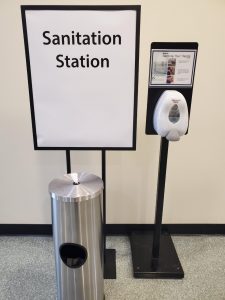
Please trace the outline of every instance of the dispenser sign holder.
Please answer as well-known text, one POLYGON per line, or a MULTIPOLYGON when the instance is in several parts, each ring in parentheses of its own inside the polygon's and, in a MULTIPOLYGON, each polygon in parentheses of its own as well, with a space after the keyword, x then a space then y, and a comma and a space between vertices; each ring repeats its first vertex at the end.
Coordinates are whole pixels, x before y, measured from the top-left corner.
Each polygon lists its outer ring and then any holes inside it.
MULTIPOLYGON (((134 277, 139 278, 147 278, 182 279, 184 276, 184 272, 178 257, 177 253, 170 235, 168 232, 162 232, 162 222, 167 163, 169 142, 165 137, 161 137, 161 142, 159 162, 157 191, 156 200, 155 223, 153 231, 136 231, 131 233, 130 239, 132 255, 134 277)), ((146 123, 146 134, 153 135, 157 134, 153 126, 153 116, 157 102, 162 94, 166 90, 176 90, 182 94, 186 99, 190 118, 191 104, 198 45, 197 43, 152 43, 150 54, 150 70, 148 96, 147 116, 146 123)))
POLYGON ((155 107, 160 96, 165 90, 176 90, 184 96, 187 102, 188 110, 190 116, 195 70, 197 56, 198 44, 196 43, 165 43, 155 42, 151 44, 150 59, 149 83, 148 92, 147 116, 146 125, 146 134, 154 135, 157 134, 153 126, 153 116, 155 107))
MULTIPOLYGON (((138 82, 140 21, 141 5, 77 5, 22 5, 21 9, 27 69, 34 148, 36 150, 66 150, 67 173, 71 173, 70 150, 102 150, 102 178, 104 182, 103 201, 103 217, 104 229, 106 224, 106 150, 136 150, 136 134, 138 82)), ((104 279, 116 279, 116 254, 115 249, 106 249, 106 237, 104 234, 104 256, 105 260, 104 269, 104 279)))

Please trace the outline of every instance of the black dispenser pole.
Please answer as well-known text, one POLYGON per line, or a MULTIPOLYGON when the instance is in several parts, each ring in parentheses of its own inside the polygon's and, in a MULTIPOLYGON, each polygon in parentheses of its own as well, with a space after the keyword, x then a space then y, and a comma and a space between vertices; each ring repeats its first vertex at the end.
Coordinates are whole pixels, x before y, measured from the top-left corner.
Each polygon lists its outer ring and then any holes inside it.
POLYGON ((153 234, 153 241, 152 256, 152 260, 158 260, 159 256, 160 244, 160 240, 162 224, 163 207, 164 203, 165 182, 166 178, 167 161, 168 153, 169 141, 164 137, 161 138, 160 154, 159 163, 158 174, 157 195, 156 200, 155 221, 155 226, 153 234))
POLYGON ((133 266, 133 273, 135 278, 160 278, 164 279, 169 278, 180 279, 184 277, 184 273, 171 237, 168 232, 162 232, 162 222, 164 199, 165 186, 168 152, 169 142, 166 138, 162 137, 161 140, 158 174, 157 194, 156 199, 155 223, 152 231, 148 230, 138 231, 132 231, 130 237, 133 266))
MULTIPOLYGON (((133 267, 133 273, 135 278, 169 278, 180 279, 184 277, 184 273, 171 237, 169 233, 162 230, 162 222, 164 199, 165 185, 167 165, 168 151, 169 141, 162 137, 161 140, 160 156, 159 160, 157 192, 156 201, 155 220, 155 224, 144 225, 142 230, 135 229, 130 231, 130 238, 133 267)), ((146 128, 145 133, 148 135, 154 135, 158 134, 155 130, 153 120, 156 106, 160 96, 164 91, 174 89, 175 85, 174 83, 170 84, 166 83, 159 84, 154 81, 152 76, 154 67, 155 58, 154 54, 159 52, 163 56, 165 52, 171 52, 173 55, 182 51, 186 51, 192 53, 192 66, 191 79, 189 84, 176 86, 176 90, 184 96, 187 102, 189 113, 191 109, 192 94, 193 90, 194 77, 198 46, 198 43, 191 43, 187 42, 183 43, 178 42, 154 42, 151 44, 150 57, 150 75, 148 87, 148 100, 146 124, 146 128)))

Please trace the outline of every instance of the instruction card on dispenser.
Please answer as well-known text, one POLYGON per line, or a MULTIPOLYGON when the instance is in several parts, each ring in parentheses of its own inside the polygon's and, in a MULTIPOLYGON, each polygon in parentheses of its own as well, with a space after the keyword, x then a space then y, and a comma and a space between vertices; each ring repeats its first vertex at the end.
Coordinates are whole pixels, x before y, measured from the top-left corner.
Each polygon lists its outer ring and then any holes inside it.
POLYGON ((180 51, 172 50, 168 50, 170 51, 159 49, 161 50, 156 50, 152 50, 151 61, 150 85, 163 86, 169 86, 173 85, 184 86, 192 86, 194 73, 195 63, 196 51, 192 50, 178 50, 180 51))

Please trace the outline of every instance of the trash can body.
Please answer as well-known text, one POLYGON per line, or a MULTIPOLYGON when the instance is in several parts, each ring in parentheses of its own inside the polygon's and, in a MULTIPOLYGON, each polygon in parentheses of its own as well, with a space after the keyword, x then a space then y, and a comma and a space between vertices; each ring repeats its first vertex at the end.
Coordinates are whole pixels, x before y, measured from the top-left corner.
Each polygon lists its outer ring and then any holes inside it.
POLYGON ((58 300, 104 300, 103 261, 103 243, 102 220, 102 194, 103 184, 101 179, 97 176, 86 173, 79 173, 77 177, 77 182, 74 182, 69 175, 64 179, 57 179, 52 181, 49 186, 49 191, 51 195, 53 232, 55 251, 57 286, 58 300))

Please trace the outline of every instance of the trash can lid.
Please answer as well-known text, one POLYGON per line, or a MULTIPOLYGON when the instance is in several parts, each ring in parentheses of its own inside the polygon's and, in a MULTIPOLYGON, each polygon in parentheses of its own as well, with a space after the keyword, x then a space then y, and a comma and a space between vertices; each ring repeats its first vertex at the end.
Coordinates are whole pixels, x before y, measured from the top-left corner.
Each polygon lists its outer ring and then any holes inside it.
POLYGON ((103 187, 103 182, 101 178, 95 175, 84 172, 79 173, 73 173, 64 175, 64 177, 57 179, 52 180, 49 185, 49 191, 52 197, 55 198, 62 197, 62 200, 68 202, 77 202, 94 198, 99 195, 102 191, 103 187))

